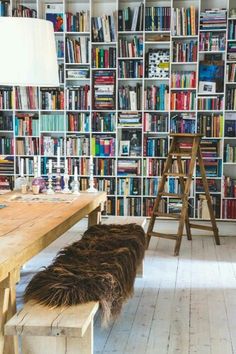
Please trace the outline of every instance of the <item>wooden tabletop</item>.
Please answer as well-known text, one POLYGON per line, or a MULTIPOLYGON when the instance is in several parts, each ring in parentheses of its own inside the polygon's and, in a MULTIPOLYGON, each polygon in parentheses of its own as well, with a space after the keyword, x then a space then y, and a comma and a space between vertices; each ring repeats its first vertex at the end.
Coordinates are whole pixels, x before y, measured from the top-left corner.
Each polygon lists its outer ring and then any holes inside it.
MULTIPOLYGON (((48 196, 51 200, 22 200, 30 197, 15 192, 11 192, 0 196, 0 281, 6 278, 10 271, 22 265, 70 228, 78 221, 98 208, 102 203, 106 201, 106 192, 89 193, 83 192, 78 196, 67 196, 62 194, 58 195, 48 196), (59 197, 57 201, 52 200, 59 197), (2 205, 7 207, 1 208, 2 205)), ((40 195, 37 197, 31 196, 37 199, 40 195)))

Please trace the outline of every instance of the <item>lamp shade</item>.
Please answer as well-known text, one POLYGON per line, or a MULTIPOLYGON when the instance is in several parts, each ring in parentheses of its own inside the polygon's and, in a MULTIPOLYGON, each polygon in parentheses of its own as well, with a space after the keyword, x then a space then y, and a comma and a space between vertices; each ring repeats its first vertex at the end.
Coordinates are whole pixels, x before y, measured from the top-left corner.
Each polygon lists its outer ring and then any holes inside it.
POLYGON ((0 85, 4 85, 11 86, 15 85, 24 86, 59 86, 58 68, 55 41, 53 29, 53 24, 49 21, 39 19, 29 18, 0 17, 0 46, 1 50, 0 57, 0 85))

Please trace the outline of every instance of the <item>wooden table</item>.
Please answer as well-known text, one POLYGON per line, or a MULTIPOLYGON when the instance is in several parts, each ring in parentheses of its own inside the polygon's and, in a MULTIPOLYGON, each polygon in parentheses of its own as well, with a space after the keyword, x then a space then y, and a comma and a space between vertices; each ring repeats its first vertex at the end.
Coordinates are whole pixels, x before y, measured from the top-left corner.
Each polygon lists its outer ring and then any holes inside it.
POLYGON ((106 192, 89 193, 83 192, 78 196, 68 196, 61 194, 57 194, 50 196, 51 200, 40 200, 40 195, 34 197, 38 200, 29 201, 20 199, 30 197, 12 192, 4 195, 0 196, 0 205, 7 205, 0 210, 0 354, 4 353, 17 353, 18 351, 16 338, 10 341, 10 337, 4 337, 3 332, 4 323, 16 313, 16 284, 19 280, 20 268, 26 262, 41 251, 75 224, 88 214, 88 225, 90 226, 100 222, 100 216, 101 206, 106 200, 106 192), (57 201, 52 200, 58 197, 57 201), (19 197, 19 200, 14 199, 19 197))

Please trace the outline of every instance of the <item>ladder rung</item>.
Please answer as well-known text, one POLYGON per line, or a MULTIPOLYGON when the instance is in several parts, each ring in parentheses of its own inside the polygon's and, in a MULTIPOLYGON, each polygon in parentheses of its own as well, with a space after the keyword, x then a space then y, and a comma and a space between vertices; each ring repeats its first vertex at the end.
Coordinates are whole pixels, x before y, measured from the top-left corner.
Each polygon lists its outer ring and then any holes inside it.
POLYGON ((154 215, 164 217, 169 217, 177 219, 180 219, 180 214, 171 213, 155 212, 154 211, 154 215))
POLYGON ((160 192, 159 195, 169 197, 177 198, 181 199, 184 198, 184 194, 171 193, 165 192, 160 192))
POLYGON ((183 177, 187 177, 186 174, 182 173, 179 173, 170 172, 163 174, 166 176, 176 176, 183 177))
POLYGON ((151 232, 147 235, 152 236, 163 238, 177 240, 177 235, 173 235, 169 234, 160 233, 152 231, 153 232, 151 232))
POLYGON ((213 231, 213 227, 211 226, 197 224, 193 224, 191 223, 189 224, 190 228, 201 229, 206 230, 213 231))
POLYGON ((169 153, 169 155, 174 156, 186 157, 190 157, 193 155, 189 152, 171 152, 173 153, 169 153))

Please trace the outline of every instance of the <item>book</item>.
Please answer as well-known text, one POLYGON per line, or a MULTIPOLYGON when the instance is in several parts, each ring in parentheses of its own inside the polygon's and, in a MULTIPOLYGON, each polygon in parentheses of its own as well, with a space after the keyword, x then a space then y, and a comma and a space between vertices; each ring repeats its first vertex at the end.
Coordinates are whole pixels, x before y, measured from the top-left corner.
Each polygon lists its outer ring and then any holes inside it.
POLYGON ((46 3, 45 6, 45 19, 52 22, 53 23, 54 31, 57 32, 63 32, 64 30, 64 19, 63 21, 64 16, 63 11, 64 13, 63 4, 64 3, 46 3))

